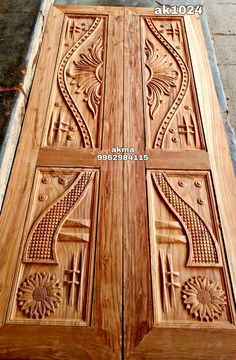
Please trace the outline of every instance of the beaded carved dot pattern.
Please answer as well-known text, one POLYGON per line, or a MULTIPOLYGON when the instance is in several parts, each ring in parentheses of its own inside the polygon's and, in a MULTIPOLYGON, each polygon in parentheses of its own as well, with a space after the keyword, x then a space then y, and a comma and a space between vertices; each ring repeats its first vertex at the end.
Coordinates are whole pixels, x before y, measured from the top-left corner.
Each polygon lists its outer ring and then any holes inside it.
POLYGON ((63 218, 68 212, 72 206, 76 203, 87 186, 92 174, 91 172, 84 172, 81 177, 80 174, 70 188, 60 200, 47 210, 45 215, 41 219, 35 229, 29 241, 29 244, 27 252, 27 260, 36 261, 44 261, 53 260, 52 245, 55 232, 57 229, 63 218))
POLYGON ((216 264, 219 262, 215 244, 210 232, 205 224, 198 214, 187 204, 186 204, 172 188, 169 184, 165 177, 162 173, 155 173, 155 179, 158 185, 158 188, 161 194, 167 202, 171 209, 174 209, 183 222, 186 226, 188 230, 192 240, 193 251, 191 259, 193 263, 216 264))

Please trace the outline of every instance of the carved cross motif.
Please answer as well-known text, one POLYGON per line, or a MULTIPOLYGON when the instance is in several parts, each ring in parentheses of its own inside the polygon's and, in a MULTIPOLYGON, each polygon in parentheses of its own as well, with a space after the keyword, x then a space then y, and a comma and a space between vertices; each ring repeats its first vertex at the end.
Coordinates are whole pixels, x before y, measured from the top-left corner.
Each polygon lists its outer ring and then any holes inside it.
POLYGON ((72 267, 71 269, 67 269, 65 270, 65 274, 69 274, 69 280, 64 280, 64 283, 69 284, 69 299, 68 303, 70 307, 71 306, 74 307, 76 298, 77 298, 76 304, 77 310, 78 308, 78 304, 79 294, 81 290, 81 285, 82 273, 81 273, 84 260, 84 254, 82 250, 80 254, 79 254, 75 252, 73 254, 72 263, 72 267), (76 293, 77 291, 77 295, 76 297, 76 293))
POLYGON ((192 115, 190 113, 190 121, 189 123, 189 119, 184 116, 183 117, 183 124, 178 126, 179 130, 179 134, 184 134, 186 138, 187 145, 192 145, 192 136, 194 136, 194 141, 196 146, 195 130, 195 126, 192 115))
POLYGON ((175 277, 179 277, 180 273, 176 271, 173 270, 173 268, 172 257, 170 253, 166 254, 165 255, 162 249, 159 250, 160 261, 161 275, 162 299, 162 303, 164 312, 168 313, 169 303, 168 301, 167 288, 169 288, 169 295, 170 303, 171 307, 176 307, 176 299, 175 288, 180 288, 181 284, 177 282, 175 282, 175 277))
MULTIPOLYGON (((60 138, 60 132, 68 132, 69 130, 69 124, 68 120, 63 112, 60 112, 58 116, 55 120, 53 124, 53 130, 54 130, 56 134, 56 138, 60 138)), ((60 142, 59 140, 58 142, 60 142)))
POLYGON ((172 40, 175 41, 176 37, 179 42, 182 40, 181 39, 181 32, 180 27, 178 23, 175 23, 175 27, 174 27, 172 22, 171 21, 170 28, 166 29, 166 31, 167 35, 168 35, 172 36, 172 40))
POLYGON ((179 288, 181 285, 179 282, 175 282, 175 277, 179 277, 180 275, 180 273, 173 270, 173 268, 172 257, 170 253, 168 253, 166 259, 167 257, 167 269, 166 273, 168 280, 168 282, 166 283, 170 290, 170 297, 171 305, 172 307, 176 307, 176 299, 175 288, 179 288))
POLYGON ((72 20, 69 19, 67 23, 66 30, 66 40, 70 42, 72 39, 73 41, 76 34, 80 34, 82 32, 86 32, 88 29, 88 27, 85 22, 80 22, 72 20))

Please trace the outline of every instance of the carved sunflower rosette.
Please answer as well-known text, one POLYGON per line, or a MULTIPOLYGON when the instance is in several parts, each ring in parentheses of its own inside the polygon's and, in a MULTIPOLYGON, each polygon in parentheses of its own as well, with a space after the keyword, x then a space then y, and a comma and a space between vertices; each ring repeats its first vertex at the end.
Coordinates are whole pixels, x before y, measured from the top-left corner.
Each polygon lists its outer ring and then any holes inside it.
POLYGON ((36 273, 27 277, 18 290, 17 296, 18 306, 23 313, 32 319, 42 319, 54 313, 59 306, 62 301, 63 293, 63 289, 62 285, 57 278, 56 275, 52 275, 49 273, 36 273))
POLYGON ((206 277, 197 277, 195 276, 187 281, 183 286, 182 295, 182 300, 184 305, 191 315, 197 319, 201 321, 211 321, 218 320, 222 315, 225 310, 226 300, 225 292, 219 286, 215 281, 210 280, 206 277))

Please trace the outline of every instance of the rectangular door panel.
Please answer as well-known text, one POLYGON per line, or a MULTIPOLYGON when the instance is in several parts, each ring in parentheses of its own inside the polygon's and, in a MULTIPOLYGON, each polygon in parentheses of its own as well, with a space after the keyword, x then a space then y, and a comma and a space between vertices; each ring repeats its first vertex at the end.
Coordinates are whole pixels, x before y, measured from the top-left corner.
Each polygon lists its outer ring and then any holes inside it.
POLYGON ((83 15, 69 13, 65 15, 61 33, 61 37, 60 46, 58 50, 57 62, 48 107, 45 133, 43 141, 44 146, 75 148, 100 148, 101 144, 103 109, 105 98, 104 91, 107 48, 107 16, 83 14, 83 15))
MULTIPOLYGON (((126 22, 131 30, 126 38, 127 58, 132 59, 133 69, 127 70, 127 88, 132 87, 133 75, 136 71, 136 82, 133 86, 133 94, 138 94, 136 98, 125 96, 125 102, 132 110, 126 113, 129 134, 133 146, 147 152, 149 159, 144 162, 146 178, 146 185, 142 181, 143 169, 135 164, 125 164, 129 171, 128 184, 132 183, 132 173, 136 180, 133 189, 139 187, 138 195, 147 203, 148 221, 143 210, 142 224, 144 228, 147 220, 149 225, 148 237, 131 234, 126 237, 127 249, 136 240, 135 254, 139 261, 140 267, 135 271, 136 260, 135 255, 124 270, 128 284, 131 269, 136 284, 140 284, 140 293, 136 287, 132 289, 125 286, 125 301, 129 304, 142 304, 138 294, 143 294, 142 303, 146 304, 151 293, 152 303, 148 305, 152 312, 151 324, 141 323, 142 312, 137 316, 130 317, 130 310, 125 316, 128 330, 125 335, 126 357, 133 359, 191 358, 191 350, 194 345, 198 350, 200 342, 205 355, 216 359, 220 352, 230 354, 230 348, 226 344, 228 336, 234 336, 235 322, 235 309, 231 281, 235 284, 235 264, 227 260, 233 249, 233 239, 235 228, 232 216, 235 202, 235 191, 229 191, 226 185, 226 177, 231 189, 235 189, 235 182, 223 130, 205 45, 201 31, 199 18, 195 16, 153 16, 153 9, 137 8, 126 9, 126 22), (222 345, 216 345, 208 351, 210 335, 214 340, 217 333, 223 340, 222 345), (146 273, 148 267, 150 268, 152 291, 142 285, 149 279, 146 273), (143 77, 138 78, 139 61, 143 77), (142 252, 142 261, 138 257, 138 250, 142 252), (142 95, 140 89, 140 79, 142 83, 142 95), (142 96, 143 107, 139 105, 142 96), (137 44, 140 44, 141 55, 137 44), (229 273, 228 262, 231 267, 229 273)), ((132 207, 124 207, 125 214, 139 222, 137 215, 142 207, 131 192, 132 207)), ((145 307, 146 319, 150 321, 149 313, 145 307)))
POLYGON ((12 302, 12 310, 10 310, 9 322, 20 322, 34 324, 36 319, 40 319, 40 323, 53 324, 83 325, 90 324, 92 285, 94 274, 94 262, 96 227, 99 174, 98 170, 92 169, 37 168, 27 219, 22 249, 22 258, 17 271, 19 275, 14 293, 17 300, 12 302))
POLYGON ((205 172, 159 171, 148 171, 149 205, 149 219, 151 247, 154 314, 154 321, 158 324, 172 322, 184 325, 187 321, 195 324, 195 319, 199 320, 208 327, 218 325, 224 327, 233 323, 230 289, 224 269, 228 267, 222 258, 223 247, 213 195, 210 174, 205 172), (213 303, 209 302, 210 295, 215 299, 213 303))
POLYGON ((167 149, 175 151, 180 150, 205 150, 205 144, 195 86, 185 29, 183 17, 147 17, 143 16, 141 20, 143 66, 144 100, 147 147, 153 149, 167 149))

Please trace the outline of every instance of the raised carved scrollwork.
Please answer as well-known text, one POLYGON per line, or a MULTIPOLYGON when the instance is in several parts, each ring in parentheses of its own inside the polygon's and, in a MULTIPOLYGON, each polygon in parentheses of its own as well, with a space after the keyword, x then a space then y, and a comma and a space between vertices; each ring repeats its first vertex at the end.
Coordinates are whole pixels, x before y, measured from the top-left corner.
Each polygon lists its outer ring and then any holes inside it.
MULTIPOLYGON (((186 94, 189 84, 189 72, 187 67, 182 57, 176 51, 171 45, 162 35, 157 29, 154 24, 153 20, 150 18, 146 18, 146 23, 154 36, 159 40, 162 45, 166 48, 178 65, 181 73, 181 77, 180 86, 177 95, 174 99, 172 104, 162 122, 159 128, 155 138, 154 148, 158 149, 164 148, 164 141, 170 125, 177 110, 180 106, 186 94)), ((175 85, 171 85, 173 81, 177 79, 177 76, 173 77, 174 76, 173 70, 165 62, 165 70, 167 76, 171 76, 173 78, 168 78, 169 87, 175 85)), ((167 92, 165 83, 164 83, 163 79, 158 79, 161 86, 163 93, 167 92)), ((148 51, 153 58, 152 54, 154 51, 154 46, 148 51)), ((145 51, 146 53, 147 42, 145 44, 145 51)), ((152 98, 148 99, 149 105, 152 98)), ((167 94, 170 95, 170 90, 167 94)), ((153 97, 153 102, 155 99, 153 97)))
POLYGON ((93 140, 87 123, 77 105, 73 96, 72 96, 69 82, 67 80, 68 76, 66 76, 71 58, 80 47, 90 36, 98 27, 101 21, 101 17, 96 17, 96 18, 91 26, 81 39, 78 40, 75 44, 66 54, 62 60, 59 67, 58 76, 58 83, 62 96, 64 100, 68 106, 72 114, 75 119, 81 134, 85 148, 90 148, 94 147, 93 140))
POLYGON ((86 95, 85 101, 87 101, 89 108, 93 114, 94 117, 96 117, 101 98, 102 73, 103 69, 102 67, 103 63, 103 41, 100 36, 95 42, 92 47, 90 47, 87 54, 80 54, 80 60, 76 61, 75 59, 73 62, 73 66, 67 71, 67 75, 72 78, 71 85, 76 84, 78 89, 76 93, 84 92, 86 95))
POLYGON ((149 76, 146 82, 147 90, 147 99, 149 107, 149 113, 152 120, 163 99, 164 94, 167 96, 171 94, 173 88, 177 86, 175 82, 178 76, 178 72, 172 68, 172 64, 167 61, 167 55, 161 55, 158 53, 158 49, 155 49, 154 44, 148 39, 146 39, 145 44, 145 48, 146 60, 145 64, 148 70, 149 76))

